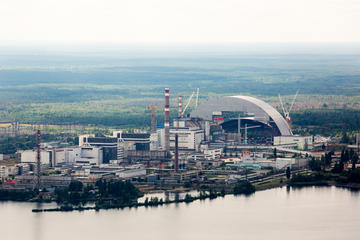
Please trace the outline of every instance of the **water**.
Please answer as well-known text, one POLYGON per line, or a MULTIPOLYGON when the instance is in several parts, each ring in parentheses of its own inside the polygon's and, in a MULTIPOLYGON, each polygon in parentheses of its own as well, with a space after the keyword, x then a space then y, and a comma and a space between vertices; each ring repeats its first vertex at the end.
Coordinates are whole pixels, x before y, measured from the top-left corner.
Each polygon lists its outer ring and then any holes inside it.
MULTIPOLYGON (((51 240, 85 239, 89 240, 108 239, 154 239, 158 240, 167 239, 204 239, 208 240, 241 239, 327 239, 360 239, 360 192, 354 192, 344 189, 332 187, 315 187, 287 190, 286 187, 257 192, 250 197, 229 195, 225 197, 212 200, 198 201, 188 204, 183 203, 157 207, 141 207, 137 209, 87 211, 81 212, 58 212, 32 213, 31 209, 39 207, 39 204, 33 203, 1 202, 0 207, 1 222, 0 227, 0 240, 51 240)), ((50 207, 56 204, 43 204, 42 207, 50 207)))

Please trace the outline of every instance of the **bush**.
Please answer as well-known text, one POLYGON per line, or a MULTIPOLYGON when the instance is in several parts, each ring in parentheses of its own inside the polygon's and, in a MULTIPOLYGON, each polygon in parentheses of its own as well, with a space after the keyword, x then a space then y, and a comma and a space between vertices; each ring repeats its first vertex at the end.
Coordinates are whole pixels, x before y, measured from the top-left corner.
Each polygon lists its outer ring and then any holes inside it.
POLYGON ((192 185, 193 184, 189 181, 185 181, 184 184, 185 189, 186 188, 190 188, 192 185))
POLYGON ((83 188, 83 183, 81 181, 73 180, 72 180, 69 185, 69 191, 74 192, 81 192, 83 188))
POLYGON ((348 177, 348 181, 351 182, 360 183, 360 169, 358 168, 353 170, 352 170, 349 175, 348 177))
POLYGON ((255 188, 251 183, 247 181, 244 181, 238 184, 234 187, 234 193, 235 195, 240 194, 244 194, 248 195, 253 193, 255 192, 255 188))
POLYGON ((289 183, 291 186, 310 185, 324 185, 327 183, 324 181, 328 180, 328 177, 321 173, 318 173, 314 174, 294 174, 289 183))
POLYGON ((313 171, 321 171, 322 167, 323 164, 321 160, 315 160, 313 157, 312 160, 309 161, 309 168, 313 171))

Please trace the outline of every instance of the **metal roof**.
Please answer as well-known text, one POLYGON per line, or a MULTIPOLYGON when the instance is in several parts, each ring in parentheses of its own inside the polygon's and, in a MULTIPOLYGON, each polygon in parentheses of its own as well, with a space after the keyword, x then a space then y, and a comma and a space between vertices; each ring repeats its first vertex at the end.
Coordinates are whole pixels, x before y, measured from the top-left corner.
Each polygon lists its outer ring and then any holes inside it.
POLYGON ((213 112, 219 111, 240 112, 248 113, 254 114, 254 120, 268 124, 271 118, 275 123, 281 135, 292 135, 291 129, 285 120, 282 116, 277 110, 267 103, 261 100, 248 96, 242 96, 230 96, 218 98, 211 99, 206 102, 199 105, 195 110, 191 112, 191 117, 200 118, 207 120, 212 120, 213 112))

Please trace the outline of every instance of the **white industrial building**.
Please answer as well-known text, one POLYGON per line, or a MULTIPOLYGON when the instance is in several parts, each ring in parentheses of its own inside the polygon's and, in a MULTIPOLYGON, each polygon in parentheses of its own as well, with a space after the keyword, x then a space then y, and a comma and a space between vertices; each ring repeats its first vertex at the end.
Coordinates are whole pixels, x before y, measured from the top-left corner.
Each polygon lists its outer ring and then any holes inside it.
POLYGON ((128 179, 141 177, 146 176, 146 169, 143 167, 138 167, 134 168, 128 168, 124 169, 121 171, 116 172, 116 176, 123 179, 128 179))
MULTIPOLYGON (((35 150, 26 150, 21 152, 21 162, 24 163, 36 163, 37 159, 37 151, 35 150)), ((41 150, 40 152, 40 156, 41 164, 44 165, 50 165, 50 159, 51 151, 45 150, 41 150)))
POLYGON ((152 132, 150 135, 150 150, 153 151, 160 150, 161 148, 161 139, 160 141, 161 136, 160 136, 159 132, 152 132))
MULTIPOLYGON (((73 147, 44 150, 41 150, 40 155, 41 165, 48 165, 53 167, 59 164, 71 164, 78 163, 83 164, 98 165, 103 162, 103 153, 101 147, 95 147, 85 145, 81 147, 73 147)), ((36 150, 26 150, 21 152, 21 163, 36 163, 37 154, 36 150)))
POLYGON ((303 149, 307 147, 311 147, 313 144, 313 137, 311 136, 300 136, 292 135, 286 136, 282 135, 284 136, 275 136, 274 139, 274 144, 275 146, 279 145, 296 144, 297 144, 298 148, 303 149))
MULTIPOLYGON (((175 149, 175 135, 178 134, 178 144, 179 150, 199 151, 201 142, 204 140, 204 131, 197 122, 194 122, 188 119, 174 119, 173 125, 170 129, 170 149, 175 149)), ((158 129, 158 136, 159 144, 163 150, 164 149, 165 143, 165 133, 164 129, 158 129)))
POLYGON ((74 162, 78 164, 80 163, 81 164, 98 165, 102 164, 103 160, 103 151, 101 147, 96 147, 86 146, 82 146, 84 147, 74 148, 74 162))
POLYGON ((275 168, 278 169, 287 169, 285 168, 290 167, 290 169, 292 165, 296 163, 295 159, 293 158, 276 158, 275 163, 275 168))
POLYGON ((18 173, 18 167, 14 166, 0 166, 0 178, 9 177, 7 176, 13 175, 17 175, 18 173))
POLYGON ((114 131, 112 136, 125 144, 125 149, 128 150, 150 150, 151 134, 147 133, 128 133, 121 131, 114 131))
POLYGON ((30 171, 30 167, 29 164, 18 164, 10 166, 6 166, 4 165, 0 166, 0 178, 5 178, 10 176, 21 175, 30 171))

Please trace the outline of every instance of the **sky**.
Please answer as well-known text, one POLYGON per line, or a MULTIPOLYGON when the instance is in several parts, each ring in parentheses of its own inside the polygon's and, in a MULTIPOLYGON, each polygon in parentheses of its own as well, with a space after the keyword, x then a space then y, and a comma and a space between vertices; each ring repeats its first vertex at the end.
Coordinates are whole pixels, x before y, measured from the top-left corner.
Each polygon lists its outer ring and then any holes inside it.
POLYGON ((249 43, 275 43, 280 42, 295 43, 339 43, 360 43, 360 0, 0 0, 0 45, 15 44, 25 45, 38 44, 99 44, 103 43, 116 44, 163 44, 192 43, 196 44, 249 43))

